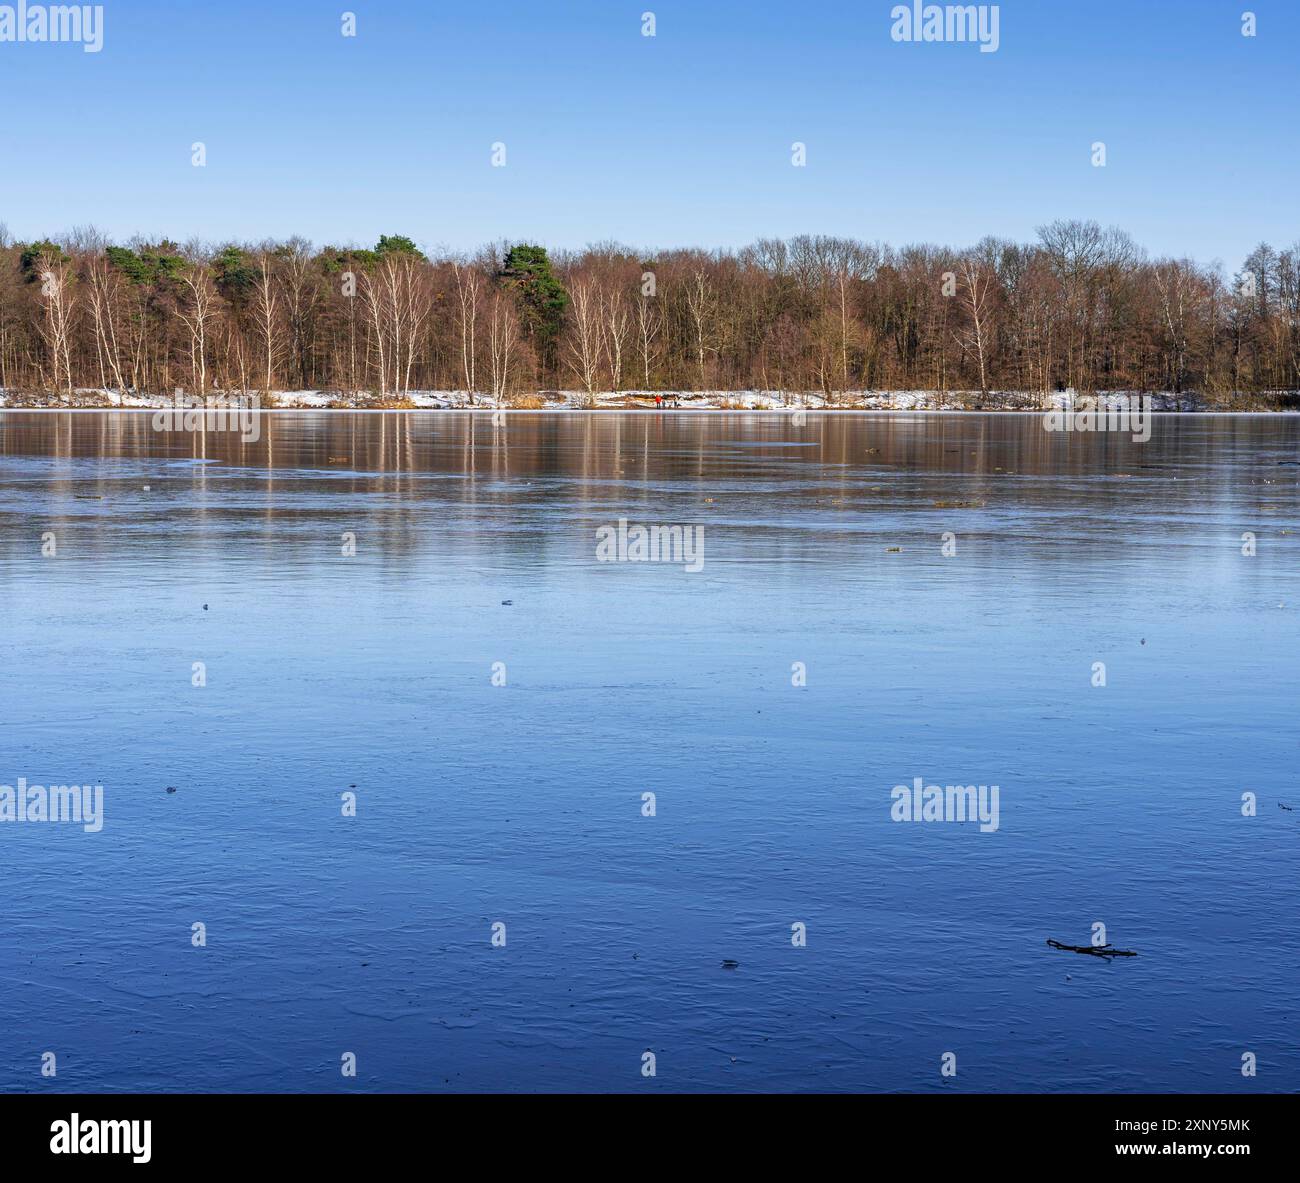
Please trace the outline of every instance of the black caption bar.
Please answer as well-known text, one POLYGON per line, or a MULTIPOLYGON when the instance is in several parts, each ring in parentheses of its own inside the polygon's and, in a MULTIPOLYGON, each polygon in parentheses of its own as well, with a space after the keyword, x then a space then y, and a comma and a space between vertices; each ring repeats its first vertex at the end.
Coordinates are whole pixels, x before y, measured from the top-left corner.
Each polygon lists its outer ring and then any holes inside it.
POLYGON ((607 1166, 693 1161, 713 1169, 754 1160, 765 1162, 842 1153, 864 1163, 883 1153, 918 1166, 1041 1166, 1046 1160, 1108 1169, 1133 1160, 1145 1172, 1151 1163, 1206 1164, 1249 1177, 1292 1158, 1295 1098, 1288 1096, 821 1095, 729 1097, 638 1094, 607 1096, 425 1096, 327 1095, 28 1095, 0 1097, 0 1162, 11 1179, 23 1167, 97 1170, 108 1164, 142 1170, 188 1167, 320 1167, 333 1173, 415 1160, 436 1164, 449 1152, 480 1154, 494 1166, 517 1157, 534 1166, 602 1162, 607 1166))

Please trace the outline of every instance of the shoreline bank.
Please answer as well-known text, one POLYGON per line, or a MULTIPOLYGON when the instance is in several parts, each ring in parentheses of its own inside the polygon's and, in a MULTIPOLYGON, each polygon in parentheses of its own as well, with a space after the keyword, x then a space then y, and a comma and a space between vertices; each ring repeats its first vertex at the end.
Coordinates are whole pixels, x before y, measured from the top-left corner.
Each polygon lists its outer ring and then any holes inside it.
POLYGON ((821 394, 760 391, 651 392, 637 391, 588 394, 570 391, 550 391, 503 399, 457 391, 414 391, 400 397, 320 391, 279 391, 268 396, 250 392, 212 392, 205 400, 182 394, 172 396, 89 390, 58 394, 0 390, 0 411, 124 411, 147 412, 208 407, 219 408, 237 399, 244 410, 273 411, 391 412, 454 411, 470 413, 573 412, 801 413, 1024 414, 1135 409, 1161 414, 1300 414, 1300 390, 1214 398, 1193 394, 1121 391, 1082 395, 1069 391, 1046 394, 1023 392, 862 391, 829 398, 821 394))
MULTIPOLYGON (((909 416, 938 416, 969 417, 984 415, 1041 417, 1049 412, 1040 410, 983 409, 965 410, 954 408, 936 409, 806 408, 793 407, 775 410, 676 407, 672 408, 494 408, 480 407, 441 408, 417 407, 263 407, 249 414, 308 415, 312 414, 349 415, 457 414, 478 416, 509 415, 610 415, 615 414, 709 416, 734 416, 758 414, 772 418, 802 410, 807 415, 904 417, 909 416)), ((141 407, 36 406, 7 406, 0 403, 0 413, 46 415, 69 414, 154 414, 156 409, 141 407)), ((1265 409, 1209 409, 1205 410, 1155 410, 1150 413, 1161 416, 1193 416, 1203 418, 1232 417, 1283 417, 1300 416, 1300 409, 1269 410, 1265 409)))

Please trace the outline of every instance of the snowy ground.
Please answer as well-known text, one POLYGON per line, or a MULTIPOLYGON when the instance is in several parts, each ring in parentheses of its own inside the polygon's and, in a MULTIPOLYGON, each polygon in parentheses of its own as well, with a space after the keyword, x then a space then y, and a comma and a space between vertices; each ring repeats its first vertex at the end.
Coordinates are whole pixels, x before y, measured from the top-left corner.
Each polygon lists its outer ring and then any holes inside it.
MULTIPOLYGON (((829 399, 820 392, 735 391, 665 392, 639 391, 602 392, 591 396, 579 391, 545 391, 499 404, 492 396, 458 391, 413 391, 403 396, 341 393, 336 391, 300 390, 276 392, 259 403, 265 409, 497 409, 500 404, 508 408, 541 410, 636 409, 783 411, 799 410, 966 411, 1040 411, 1088 405, 1071 391, 1051 393, 1019 392, 853 391, 829 399)), ((0 390, 0 407, 157 409, 177 406, 174 396, 86 388, 71 394, 37 394, 0 390)), ((1197 411, 1217 409, 1214 402, 1195 394, 1150 393, 1153 411, 1197 411)), ((1102 405, 1119 407, 1139 393, 1118 391, 1099 394, 1102 405)), ((1283 391, 1241 400, 1260 409, 1268 409, 1283 391)))

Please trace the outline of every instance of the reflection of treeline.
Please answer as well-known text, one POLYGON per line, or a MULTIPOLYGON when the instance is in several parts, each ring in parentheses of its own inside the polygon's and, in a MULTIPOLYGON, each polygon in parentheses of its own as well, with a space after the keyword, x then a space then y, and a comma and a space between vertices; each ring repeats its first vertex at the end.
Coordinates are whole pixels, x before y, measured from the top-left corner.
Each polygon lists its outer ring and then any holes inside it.
POLYGON ((395 398, 416 389, 460 389, 516 397, 542 388, 820 391, 832 397, 853 390, 1195 390, 1210 395, 1300 388, 1300 244, 1281 253, 1261 244, 1234 277, 1184 259, 1150 259, 1125 234, 1086 222, 1059 222, 1043 227, 1031 245, 988 239, 966 251, 926 245, 898 248, 828 237, 765 240, 738 251, 671 250, 646 254, 611 244, 553 256, 528 244, 484 250, 474 257, 426 257, 408 237, 383 236, 373 249, 313 247, 302 241, 202 248, 165 242, 111 245, 89 230, 59 242, 10 243, 0 227, 0 387, 53 390, 93 387, 144 392, 302 389, 369 391, 395 398))

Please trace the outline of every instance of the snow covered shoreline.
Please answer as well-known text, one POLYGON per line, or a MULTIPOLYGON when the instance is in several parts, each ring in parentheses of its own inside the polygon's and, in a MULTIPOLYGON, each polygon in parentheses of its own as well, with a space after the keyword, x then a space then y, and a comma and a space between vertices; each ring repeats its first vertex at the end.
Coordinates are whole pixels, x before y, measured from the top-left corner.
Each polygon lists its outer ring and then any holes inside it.
MULTIPOLYGON (((1300 413, 1300 392, 1281 391, 1211 400, 1197 394, 1158 392, 1103 392, 1091 397, 1068 391, 1048 394, 1017 392, 859 391, 828 398, 824 394, 757 391, 648 392, 644 391, 603 392, 590 396, 576 391, 550 391, 506 400, 460 391, 413 391, 401 396, 304 390, 245 396, 263 411, 417 411, 440 410, 491 413, 501 410, 520 412, 610 411, 769 412, 1041 413, 1095 404, 1100 409, 1120 408, 1139 398, 1150 399, 1149 410, 1159 413, 1300 413)), ((177 397, 84 388, 69 394, 0 391, 0 409, 57 411, 84 410, 152 411, 176 408, 177 397)), ((215 392, 208 397, 215 403, 234 392, 215 392)))

